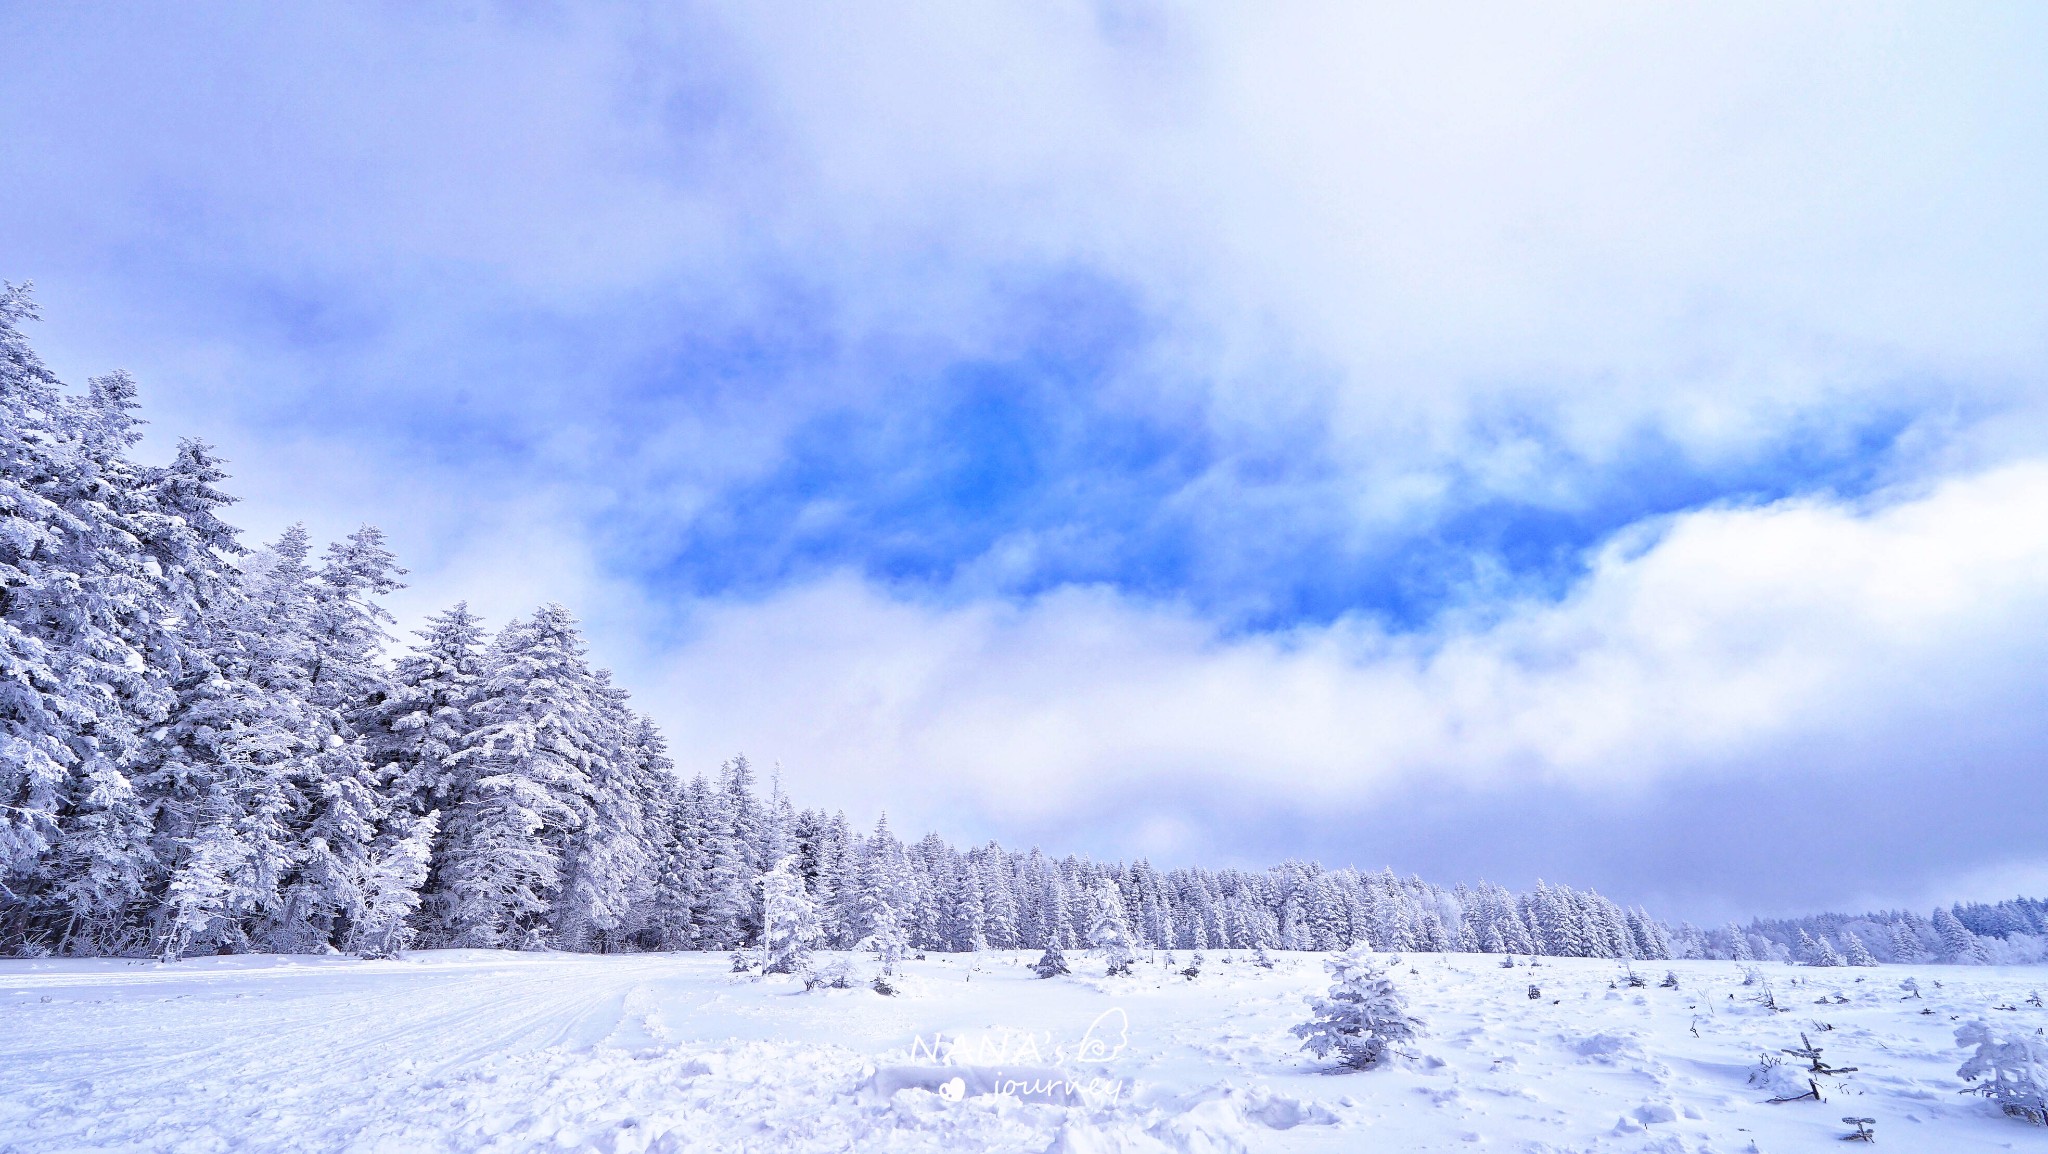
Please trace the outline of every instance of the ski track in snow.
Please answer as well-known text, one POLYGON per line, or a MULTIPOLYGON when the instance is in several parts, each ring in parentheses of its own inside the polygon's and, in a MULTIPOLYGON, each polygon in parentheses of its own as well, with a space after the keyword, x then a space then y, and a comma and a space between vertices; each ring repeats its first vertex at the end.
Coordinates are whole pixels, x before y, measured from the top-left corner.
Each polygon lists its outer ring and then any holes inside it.
POLYGON ((1193 983, 1147 961, 1129 981, 1093 977, 1079 954, 1076 976, 1039 982, 1025 967, 1035 954, 936 956, 908 964, 903 996, 885 999, 864 988, 804 994, 792 981, 729 975, 723 955, 580 955, 431 951, 388 962, 244 955, 158 964, 116 960, 0 961, 0 1152, 97 1150, 176 1151, 856 1151, 1184 1152, 1449 1150, 1722 1152, 1839 1149, 1843 1115, 1875 1116, 1882 1149, 1937 1152, 2048 1148, 2048 1134, 2001 1117, 1979 1097, 1961 1095, 1954 1027, 1979 1016, 2003 1026, 2048 1027, 2048 1012, 2025 1002, 2048 978, 2038 967, 1822 969, 1759 965, 1784 1012, 1764 1008, 1736 962, 1647 963, 1639 972, 1654 982, 1674 970, 1680 988, 1627 988, 1617 962, 1555 959, 1504 970, 1492 956, 1408 955, 1391 971, 1426 1030, 1412 1055, 1383 1070, 1337 1075, 1301 1051, 1288 1029, 1307 1014, 1301 997, 1327 985, 1319 955, 1279 955, 1272 971, 1214 956, 1193 983), (912 1039, 963 1039, 991 1065, 1050 1065, 1114 1082, 1116 1099, 1066 1107, 905 1089, 882 1101, 866 1089, 876 1069, 931 1063, 912 1039), (1797 1044, 1803 1029, 1834 1064, 1860 1067, 1831 1087, 1828 1101, 1772 1105, 1746 1079, 1760 1052, 1797 1044), (1129 1026, 1101 1064, 1071 1060, 1090 1024, 1116 1009, 1129 1026), (1925 999, 1904 1000, 1898 982, 1916 976, 1925 999), (1042 1061, 1019 1057, 1028 1036, 1042 1061))

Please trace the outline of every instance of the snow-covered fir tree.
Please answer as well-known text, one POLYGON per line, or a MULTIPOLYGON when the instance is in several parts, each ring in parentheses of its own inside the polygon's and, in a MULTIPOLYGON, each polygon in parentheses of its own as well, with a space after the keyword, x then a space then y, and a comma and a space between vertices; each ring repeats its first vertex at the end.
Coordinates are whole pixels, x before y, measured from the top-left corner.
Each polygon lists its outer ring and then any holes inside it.
POLYGON ((1108 976, 1122 976, 1131 973, 1135 944, 1120 893, 1114 881, 1104 876, 1098 883, 1092 895, 1093 914, 1088 939, 1089 946, 1101 952, 1108 976))
POLYGON ((1971 1085, 1968 1091, 1986 1096, 2006 1114, 2035 1125, 2048 1125, 2048 1042, 2038 1032, 2029 1034, 2023 1029, 1996 1029, 1982 1021, 1973 1021, 1957 1029, 1955 1038, 1958 1045, 1975 1049, 1958 1071, 1958 1075, 1971 1085))
POLYGON ((379 785, 394 806, 420 815, 458 802, 455 754, 469 744, 474 727, 469 714, 483 677, 486 635, 481 620, 471 613, 466 602, 459 602, 448 610, 430 616, 409 652, 399 658, 384 688, 372 695, 364 711, 364 735, 379 785))
POLYGON ((1045 946, 1041 955, 1032 966, 1033 971, 1041 980, 1069 974, 1070 970, 1064 952, 1056 941, 1049 941, 1045 946))
POLYGON ((398 815, 391 823, 388 842, 375 853, 363 879, 362 911, 350 927, 347 949, 363 958, 393 957, 413 942, 417 932, 412 922, 421 905, 421 891, 427 879, 432 847, 438 828, 439 811, 431 811, 422 816, 398 815))
POLYGON ((1975 933, 1962 923, 1951 910, 1938 908, 1933 912, 1932 923, 1941 945, 1941 956, 1943 961, 1953 964, 1967 964, 1983 960, 1982 953, 1975 933))
POLYGON ((803 974, 809 971, 811 958, 821 927, 816 907, 805 890, 797 859, 792 855, 785 857, 763 877, 764 909, 763 972, 774 974, 803 974))
POLYGON ((1380 1064, 1394 1048, 1416 1037, 1420 1023, 1408 1013, 1406 1001, 1375 957, 1362 947, 1334 956, 1325 963, 1333 981, 1325 994, 1306 998, 1313 1014, 1310 1020, 1293 1027, 1293 1032, 1304 1040, 1303 1047, 1320 1058, 1334 1053, 1346 1066, 1364 1070, 1380 1064))
POLYGON ((613 704, 585 660, 580 631, 564 607, 550 604, 539 609, 531 619, 508 624, 493 644, 472 715, 478 726, 454 759, 464 779, 463 799, 449 818, 445 873, 451 920, 444 930, 450 943, 473 946, 522 945, 550 941, 555 900, 561 890, 563 858, 575 835, 592 822, 595 785, 614 734, 613 704))

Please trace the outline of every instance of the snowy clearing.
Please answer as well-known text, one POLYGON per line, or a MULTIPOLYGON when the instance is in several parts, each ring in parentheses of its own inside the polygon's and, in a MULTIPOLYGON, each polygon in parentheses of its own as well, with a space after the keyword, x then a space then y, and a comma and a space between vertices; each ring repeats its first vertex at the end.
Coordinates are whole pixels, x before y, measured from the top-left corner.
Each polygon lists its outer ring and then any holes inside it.
POLYGON ((2048 1011, 2027 1001, 2048 975, 2029 967, 1760 968, 1784 1011, 1766 1008, 1736 962, 1650 963, 1647 988, 1629 988, 1616 962, 1556 958, 1505 970, 1489 955, 1409 955, 1390 969, 1426 1029, 1411 1056, 1379 1070, 1342 1074, 1304 1054, 1288 1029, 1306 1017, 1303 996, 1327 986, 1322 955, 1278 954, 1272 971, 1214 954, 1192 982, 1143 956, 1133 979, 1103 980, 1100 961, 1076 955, 1074 977, 1035 980, 1027 952, 932 957, 907 963, 903 994, 885 998, 865 988, 804 993, 792 979, 733 976, 723 955, 591 955, 433 950, 395 961, 245 955, 160 963, 107 960, 0 961, 0 1150, 251 1150, 952 1151, 1412 1151, 1493 1148, 1522 1151, 1787 1151, 1838 1148, 1845 1116, 1871 1116, 1884 1149, 1964 1152, 2042 1147, 2048 1135, 2000 1116, 1987 1101, 1959 1094, 1957 1025, 1978 1018, 2030 1033, 2048 1023, 2048 1011), (1761 1051, 1799 1045, 1802 1031, 1851 1074, 1831 1080, 1827 1102, 1769 1103, 1748 1077, 1761 1051), (1067 1106, 984 1093, 994 1067, 1064 1071, 1085 1101, 1067 1106), (949 1062, 972 1067, 956 1085, 918 1069, 949 1062), (1901 994, 1908 975, 1924 989, 1923 1000, 1901 994))

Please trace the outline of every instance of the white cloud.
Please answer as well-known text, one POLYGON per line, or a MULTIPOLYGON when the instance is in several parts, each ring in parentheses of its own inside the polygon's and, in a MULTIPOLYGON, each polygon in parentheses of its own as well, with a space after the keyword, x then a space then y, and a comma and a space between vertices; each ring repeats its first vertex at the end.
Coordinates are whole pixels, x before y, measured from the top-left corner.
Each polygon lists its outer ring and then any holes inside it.
POLYGON ((2048 98, 2048 82, 2019 47, 2048 37, 2038 20, 1989 29, 1934 8, 1868 16, 1776 7, 1648 10, 1289 5, 1242 17, 1218 9, 997 4, 797 20, 770 4, 733 17, 780 151, 808 195, 779 205, 801 242, 845 246, 856 310, 903 310, 937 325, 962 327, 976 277, 1034 262, 1080 262, 1137 285, 1172 324, 1162 388, 1212 390, 1213 417, 1228 429, 1327 406, 1358 467, 1372 473, 1482 453, 1464 427, 1510 401, 1578 450, 1598 456, 1650 425, 1702 456, 1742 454, 1799 418, 1842 406, 1925 402, 1927 375, 2009 403, 2048 355, 2039 295, 2023 292, 2048 247, 2039 207, 2048 129, 2022 112, 2048 98))
MULTIPOLYGON (((1634 790, 1686 776, 1787 771, 1788 751, 1834 740, 1859 742, 1935 715, 1962 734, 2048 655, 2048 463, 2036 460, 1857 508, 1815 500, 1685 514, 1651 540, 1610 545, 1580 588, 1560 604, 1523 604, 1499 619, 1424 637, 1391 637, 1358 620, 1276 636, 1227 637, 1173 607, 1138 604, 1104 589, 1065 589, 1023 606, 910 604, 846 577, 757 601, 702 604, 697 634, 669 660, 666 676, 642 674, 646 702, 668 723, 684 766, 704 767, 736 749, 783 762, 799 796, 867 813, 880 802, 926 820, 970 814, 977 828, 1093 811, 1155 779, 1207 784, 1280 814, 1362 803, 1426 777, 1463 786, 1546 782, 1560 789, 1634 790)), ((1880 756, 1869 772, 1896 777, 1933 771, 1880 756)))

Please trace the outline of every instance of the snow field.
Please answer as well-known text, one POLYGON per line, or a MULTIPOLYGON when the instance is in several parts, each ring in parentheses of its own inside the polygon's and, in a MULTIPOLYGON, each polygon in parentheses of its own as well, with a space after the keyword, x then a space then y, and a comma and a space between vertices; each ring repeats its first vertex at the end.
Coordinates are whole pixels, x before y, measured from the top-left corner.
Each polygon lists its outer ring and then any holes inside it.
POLYGON ((793 979, 732 975, 723 954, 589 955, 430 950, 393 961, 250 955, 163 964, 109 960, 0 961, 0 1151, 241 1150, 726 1152, 891 1151, 1149 1152, 1462 1150, 1723 1152, 1837 1149, 1845 1115, 1874 1117, 1885 1150, 1960 1152, 2041 1147, 2048 1138, 1960 1091, 1955 1027, 1976 1017, 2007 1027, 2048 1027, 2048 1012, 2026 1002, 2048 975, 2033 967, 1756 968, 1782 1009, 1765 1008, 1737 962, 1648 963, 1646 988, 1629 988, 1616 962, 1557 958, 1504 970, 1491 955, 1406 955, 1389 969, 1426 1031, 1407 1056, 1380 1070, 1340 1074, 1304 1053, 1288 1029, 1308 1015, 1302 996, 1327 986, 1321 955, 1276 953, 1272 971, 1214 954, 1192 982, 1142 952, 1132 979, 1103 979, 1101 961, 1077 951, 1074 977, 1036 980, 1025 951, 936 956, 906 963, 903 994, 891 999, 862 988, 805 992, 793 979), (1054 1067, 1095 1088, 1081 1106, 1038 1104, 944 1087, 876 1094, 877 1073, 948 1061, 978 1067, 1054 1067), (1798 1045, 1801 1031, 1850 1073, 1827 1086, 1828 1101, 1771 1105, 1748 1078, 1760 1052, 1798 1045), (1910 974, 1925 998, 1905 999, 1898 982, 1910 974))

